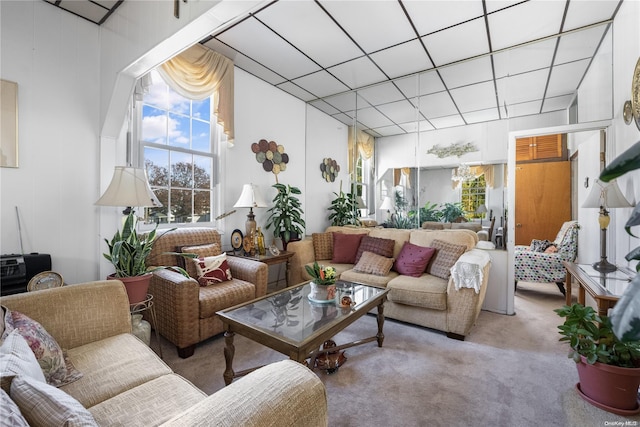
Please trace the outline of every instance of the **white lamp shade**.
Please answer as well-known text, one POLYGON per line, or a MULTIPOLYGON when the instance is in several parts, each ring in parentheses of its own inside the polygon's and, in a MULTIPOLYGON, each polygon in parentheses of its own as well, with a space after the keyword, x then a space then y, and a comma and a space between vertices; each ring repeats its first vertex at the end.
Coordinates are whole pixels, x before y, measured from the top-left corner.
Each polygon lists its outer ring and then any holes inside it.
POLYGON ((234 207, 242 208, 267 207, 267 205, 261 195, 256 186, 252 184, 244 184, 243 187, 242 192, 238 200, 234 205, 234 207))
POLYGON ((364 202, 363 198, 361 196, 357 196, 356 198, 357 208, 360 209, 364 209, 367 207, 365 203, 364 202))
POLYGON ((129 167, 117 166, 116 165, 112 179, 106 191, 95 204, 102 206, 143 207, 161 207, 162 205, 149 186, 145 169, 129 167))
POLYGON ((380 207, 378 208, 381 210, 386 210, 388 211, 394 208, 393 207, 390 197, 385 197, 380 207))
POLYGON ((486 205, 482 204, 476 208, 476 213, 480 214, 481 213, 485 213, 487 212, 487 208, 486 205))
POLYGON ((623 195, 617 184, 616 180, 613 180, 607 183, 597 179, 593 183, 592 189, 582 206, 585 208, 598 208, 603 207, 606 209, 615 208, 633 207, 632 206, 623 195))

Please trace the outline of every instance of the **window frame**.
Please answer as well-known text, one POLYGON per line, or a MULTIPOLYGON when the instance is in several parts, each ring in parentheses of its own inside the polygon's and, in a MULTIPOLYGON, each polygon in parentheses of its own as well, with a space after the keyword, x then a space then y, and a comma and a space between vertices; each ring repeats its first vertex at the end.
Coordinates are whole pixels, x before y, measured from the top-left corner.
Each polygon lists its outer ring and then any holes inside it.
POLYGON ((487 188, 486 179, 483 173, 473 179, 461 182, 460 190, 460 202, 467 213, 467 217, 472 219, 481 218, 483 214, 475 213, 479 205, 486 204, 487 196, 487 188), (465 193, 469 193, 471 189, 475 190, 475 194, 466 196, 470 198, 475 195, 478 199, 477 204, 476 203, 470 211, 466 209, 467 205, 465 203, 465 193), (470 182, 478 183, 478 185, 470 186, 470 182), (483 182, 485 186, 480 186, 479 180, 483 182))

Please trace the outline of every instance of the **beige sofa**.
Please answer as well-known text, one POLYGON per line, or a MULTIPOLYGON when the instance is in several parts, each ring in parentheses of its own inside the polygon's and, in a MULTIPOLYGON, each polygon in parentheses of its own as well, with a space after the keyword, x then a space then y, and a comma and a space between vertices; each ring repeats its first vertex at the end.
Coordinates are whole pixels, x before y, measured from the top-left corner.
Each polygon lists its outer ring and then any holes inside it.
MULTIPOLYGON (((327 426, 327 401, 325 387, 315 374, 299 363, 287 360, 263 367, 208 397, 184 378, 176 374, 148 347, 131 333, 131 325, 127 295, 122 282, 113 280, 94 282, 2 297, 2 304, 12 310, 21 312, 42 324, 45 328, 67 352, 74 366, 83 374, 83 378, 59 388, 80 402, 92 414, 98 425, 111 426, 236 426, 249 425, 270 426, 327 426)), ((224 363, 223 355, 210 355, 220 363, 224 363)))
MULTIPOLYGON (((333 266, 343 280, 383 286, 391 289, 384 310, 385 317, 391 318, 446 332, 449 338, 464 339, 474 324, 480 312, 486 292, 490 266, 490 262, 481 265, 482 281, 478 294, 474 289, 462 287, 457 291, 452 277, 447 280, 425 273, 419 278, 401 275, 392 270, 385 276, 361 273, 353 271, 354 264, 335 264, 329 259, 316 259, 312 237, 308 237, 303 240, 289 244, 288 250, 295 253, 290 262, 290 283, 294 284, 311 279, 303 267, 316 261, 320 264, 333 266)), ((374 237, 395 240, 393 255, 396 259, 406 240, 418 246, 430 246, 435 239, 467 247, 467 252, 472 251, 478 242, 478 235, 470 230, 437 230, 378 228, 328 227, 326 232, 352 233, 362 233, 374 237)))

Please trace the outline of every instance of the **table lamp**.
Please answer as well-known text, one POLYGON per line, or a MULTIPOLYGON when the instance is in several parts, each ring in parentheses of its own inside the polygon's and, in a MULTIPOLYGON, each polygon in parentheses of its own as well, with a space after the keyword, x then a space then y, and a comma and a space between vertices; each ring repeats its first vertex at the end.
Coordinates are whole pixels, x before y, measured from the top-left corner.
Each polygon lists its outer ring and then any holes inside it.
POLYGON ((263 208, 267 206, 258 190, 256 186, 252 184, 244 184, 243 187, 242 192, 238 200, 234 205, 234 207, 241 208, 250 208, 245 225, 246 236, 252 237, 255 235, 256 225, 255 217, 253 213, 253 208, 263 208))
POLYGON ((116 166, 114 172, 112 179, 107 189, 95 204, 102 206, 123 206, 127 208, 122 212, 125 215, 134 214, 132 207, 161 207, 162 205, 149 186, 145 169, 120 166, 116 166))
POLYGON ((482 227, 482 223, 484 215, 487 211, 487 208, 485 204, 480 204, 476 209, 475 213, 482 215, 480 216, 481 222, 480 221, 482 227))
POLYGON ((582 206, 585 208, 600 208, 598 221, 600 226, 600 261, 593 264, 593 268, 599 272, 606 273, 616 271, 617 267, 613 264, 607 261, 606 246, 606 236, 607 228, 610 222, 609 212, 608 209, 613 208, 633 207, 626 199, 620 190, 615 179, 607 183, 596 179, 590 193, 582 206))
POLYGON ((393 205, 390 197, 385 197, 380 207, 378 208, 381 210, 386 210, 387 212, 387 216, 386 221, 390 220, 389 219, 389 215, 392 208, 393 210, 393 205))

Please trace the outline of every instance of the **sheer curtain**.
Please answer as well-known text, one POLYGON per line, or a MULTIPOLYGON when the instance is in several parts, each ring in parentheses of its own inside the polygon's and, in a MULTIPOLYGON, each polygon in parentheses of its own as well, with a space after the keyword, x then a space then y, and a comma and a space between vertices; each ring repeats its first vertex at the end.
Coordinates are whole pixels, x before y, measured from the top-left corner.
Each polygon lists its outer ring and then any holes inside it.
POLYGON ((234 134, 234 65, 230 59, 199 44, 196 44, 158 67, 158 71, 170 87, 182 96, 195 100, 200 100, 210 96, 215 93, 213 104, 213 110, 218 122, 223 128, 229 142, 233 142, 234 134))

